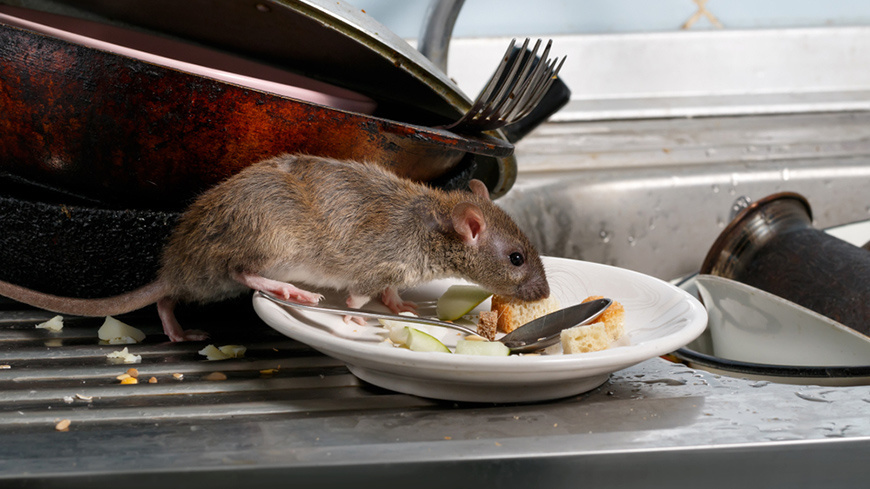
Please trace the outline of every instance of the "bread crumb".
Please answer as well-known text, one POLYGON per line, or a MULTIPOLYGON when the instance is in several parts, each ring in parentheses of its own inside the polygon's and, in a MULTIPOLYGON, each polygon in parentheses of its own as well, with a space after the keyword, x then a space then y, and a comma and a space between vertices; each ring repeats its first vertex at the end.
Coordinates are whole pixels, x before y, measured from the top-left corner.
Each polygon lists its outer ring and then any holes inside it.
POLYGON ((227 380, 227 376, 221 372, 214 372, 204 377, 205 380, 212 381, 220 381, 227 380))
POLYGON ((131 377, 136 378, 138 378, 138 374, 139 374, 138 370, 135 368, 129 368, 126 373, 131 377))
POLYGON ((4 365, 0 365, 0 369, 11 369, 11 365, 5 364, 4 365))
POLYGON ((152 377, 149 378, 148 383, 153 384, 159 383, 157 378, 152 376, 152 377))
POLYGON ((120 381, 121 384, 126 385, 138 384, 138 379, 133 377, 128 377, 120 381))
POLYGON ((56 423, 55 428, 57 431, 61 431, 64 432, 68 431, 71 424, 71 420, 67 419, 63 419, 56 423))
POLYGON ((498 311, 481 311, 479 314, 478 326, 477 331, 480 336, 490 341, 496 340, 495 339, 498 323, 498 311))
MULTIPOLYGON (((611 305, 600 315, 596 319, 595 323, 604 323, 608 335, 613 342, 619 339, 624 333, 624 317, 625 313, 623 305, 613 299, 611 305)), ((604 298, 603 296, 590 296, 582 301, 583 303, 604 298)))
POLYGON ((172 375, 174 379, 179 380, 179 381, 183 379, 184 375, 180 373, 173 373, 172 375))
POLYGON ((509 333, 521 326, 537 318, 555 311, 559 308, 558 300, 552 295, 537 301, 523 301, 509 298, 493 294, 491 302, 491 310, 498 313, 497 329, 505 333, 509 333))
POLYGON ((565 354, 583 353, 602 350, 607 348, 611 341, 604 324, 599 322, 590 324, 577 326, 563 330, 560 335, 560 339, 564 355, 565 354))

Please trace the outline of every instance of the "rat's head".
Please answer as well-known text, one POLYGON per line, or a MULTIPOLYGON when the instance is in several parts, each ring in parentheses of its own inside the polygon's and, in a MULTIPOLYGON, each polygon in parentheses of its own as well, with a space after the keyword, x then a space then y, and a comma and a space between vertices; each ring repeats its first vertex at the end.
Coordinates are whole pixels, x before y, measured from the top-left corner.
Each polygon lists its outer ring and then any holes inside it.
POLYGON ((504 211, 491 202, 485 185, 476 179, 469 183, 474 194, 453 204, 449 217, 451 231, 457 239, 458 247, 454 261, 459 272, 468 279, 479 284, 494 293, 527 301, 539 300, 548 297, 550 291, 544 268, 538 253, 527 237, 504 211))

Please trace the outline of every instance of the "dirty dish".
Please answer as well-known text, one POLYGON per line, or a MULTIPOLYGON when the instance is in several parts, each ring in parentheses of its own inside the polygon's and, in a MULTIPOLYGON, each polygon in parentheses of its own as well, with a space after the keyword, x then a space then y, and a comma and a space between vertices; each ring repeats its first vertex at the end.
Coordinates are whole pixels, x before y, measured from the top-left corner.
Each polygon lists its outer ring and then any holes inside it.
MULTIPOLYGON (((603 298, 586 302, 558 310, 538 318, 528 323, 497 340, 507 346, 512 353, 529 353, 544 349, 558 342, 562 330, 589 323, 603 313, 613 302, 609 299, 603 298)), ((281 299, 267 292, 257 290, 257 293, 277 304, 291 308, 318 312, 322 311, 345 316, 357 316, 367 318, 388 320, 414 324, 420 324, 456 330, 471 335, 479 335, 474 324, 467 325, 460 322, 444 321, 437 319, 412 315, 408 316, 389 313, 379 312, 321 303, 317 304, 301 304, 281 299)))
MULTIPOLYGON (((567 397, 594 389, 606 381, 613 372, 673 351, 696 338, 706 327, 707 315, 700 303, 689 294, 665 282, 637 272, 599 264, 545 256, 544 261, 552 292, 563 308, 578 303, 592 294, 609 297, 623 304, 625 311, 625 335, 606 350, 581 354, 563 355, 558 351, 545 355, 514 355, 507 357, 484 357, 431 352, 416 352, 395 347, 384 341, 387 331, 372 321, 367 326, 349 325, 333 314, 289 310, 255 294, 253 300, 255 311, 267 324, 284 334, 346 363, 350 371, 362 380, 387 389, 431 398, 476 402, 530 402, 567 397)), ((403 297, 421 304, 432 304, 451 285, 465 282, 458 280, 438 280, 404 292, 403 297)), ((438 334, 440 340, 450 348, 463 334, 447 330, 435 332, 433 327, 428 332, 438 334)), ((486 310, 491 306, 487 300, 475 310, 486 310)))
POLYGON ((870 364, 870 338, 833 320, 787 300, 751 286, 726 278, 710 275, 700 275, 694 279, 709 316, 708 326, 713 344, 713 351, 716 356, 732 360, 768 364, 814 366, 839 366, 870 364))

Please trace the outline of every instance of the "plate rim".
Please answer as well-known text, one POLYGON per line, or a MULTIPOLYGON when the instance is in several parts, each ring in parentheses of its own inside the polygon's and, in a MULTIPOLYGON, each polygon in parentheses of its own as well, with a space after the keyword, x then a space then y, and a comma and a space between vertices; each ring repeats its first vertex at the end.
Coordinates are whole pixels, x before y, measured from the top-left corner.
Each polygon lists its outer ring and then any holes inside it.
POLYGON ((284 332, 264 318, 260 308, 264 307, 293 318, 292 314, 284 308, 255 293, 252 298, 257 313, 269 325, 283 334, 317 349, 337 350, 329 344, 335 344, 341 355, 371 361, 371 356, 376 356, 377 363, 388 365, 405 365, 417 369, 436 369, 442 371, 457 371, 465 369, 485 370, 494 374, 513 374, 527 371, 532 364, 536 373, 576 369, 578 373, 599 369, 611 369, 615 371, 651 358, 673 352, 697 338, 707 326, 707 312, 699 301, 686 291, 655 277, 631 270, 604 264, 566 258, 545 256, 541 259, 554 264, 569 263, 598 268, 644 280, 650 280, 664 286, 690 308, 685 314, 691 319, 676 332, 664 337, 634 345, 620 346, 600 351, 569 355, 560 355, 489 357, 451 355, 435 352, 418 352, 350 339, 337 337, 327 332, 303 324, 308 331, 300 330, 301 339, 284 332), (312 344, 310 334, 316 344, 312 344), (349 348, 341 348, 344 344, 349 348))

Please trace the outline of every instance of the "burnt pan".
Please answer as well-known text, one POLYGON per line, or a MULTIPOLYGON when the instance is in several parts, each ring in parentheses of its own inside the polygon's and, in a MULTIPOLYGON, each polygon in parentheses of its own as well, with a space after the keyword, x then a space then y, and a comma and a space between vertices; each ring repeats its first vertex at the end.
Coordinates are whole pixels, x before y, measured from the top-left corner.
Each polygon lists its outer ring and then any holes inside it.
MULTIPOLYGON (((377 162, 400 176, 423 182, 437 181, 474 163, 476 157, 500 158, 512 155, 513 145, 501 139, 484 135, 474 137, 325 106, 230 83, 71 42, 23 28, 0 23, 0 109, 5 115, 0 121, 0 171, 96 201, 105 207, 171 210, 181 210, 195 195, 256 161, 282 153, 299 152, 321 156, 377 162)), ((490 187, 512 178, 496 171, 487 178, 490 187)))

